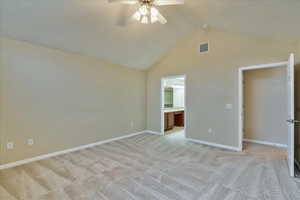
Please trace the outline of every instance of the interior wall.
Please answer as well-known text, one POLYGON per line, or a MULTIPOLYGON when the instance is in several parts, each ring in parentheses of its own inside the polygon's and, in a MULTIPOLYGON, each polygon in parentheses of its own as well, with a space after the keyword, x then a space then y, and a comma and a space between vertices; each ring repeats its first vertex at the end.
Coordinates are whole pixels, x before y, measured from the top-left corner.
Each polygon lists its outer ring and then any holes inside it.
POLYGON ((0 84, 1 134, 1 143, 2 147, 1 158, 1 164, 12 162, 44 154, 63 150, 112 138, 126 135, 144 130, 146 123, 146 72, 127 68, 100 61, 94 58, 82 56, 44 47, 34 45, 24 42, 17 41, 1 38, 1 80, 0 84), (14 142, 14 149, 6 150, 6 142, 14 142), (34 139, 34 146, 28 146, 26 141, 30 138, 34 139))
MULTIPOLYGON (((299 120, 300 120, 300 39, 298 42, 298 46, 296 54, 296 58, 295 75, 295 94, 296 100, 295 98, 296 106, 295 104, 296 112, 296 119, 299 120)), ((296 159, 300 162, 300 125, 296 125, 295 128, 295 155, 296 159)))
POLYGON ((300 63, 300 38, 297 43, 298 48, 297 49, 296 54, 297 58, 296 61, 297 59, 297 64, 300 63))
POLYGON ((286 67, 280 67, 276 68, 263 69, 244 71, 244 111, 245 112, 244 125, 245 132, 244 138, 249 139, 280 144, 287 145, 287 135, 288 129, 286 121, 287 117, 287 71, 286 67))
POLYGON ((153 131, 160 132, 160 78, 168 76, 186 74, 186 89, 187 97, 186 101, 187 121, 186 133, 187 137, 213 143, 217 143, 234 147, 238 147, 238 68, 242 66, 246 66, 283 61, 287 60, 290 52, 296 52, 296 44, 264 38, 253 37, 247 35, 226 33, 224 32, 212 30, 204 32, 200 30, 190 36, 187 40, 183 41, 160 62, 148 71, 147 92, 147 129, 153 131), (199 44, 209 40, 210 48, 209 53, 199 54, 199 44), (226 109, 226 104, 232 104, 232 109, 226 109), (212 132, 207 130, 211 128, 212 132))

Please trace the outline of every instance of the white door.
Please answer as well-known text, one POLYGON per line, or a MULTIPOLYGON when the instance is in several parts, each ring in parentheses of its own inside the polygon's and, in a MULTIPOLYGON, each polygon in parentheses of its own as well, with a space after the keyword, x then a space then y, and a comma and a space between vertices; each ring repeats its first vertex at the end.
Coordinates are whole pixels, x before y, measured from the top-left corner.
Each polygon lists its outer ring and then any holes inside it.
POLYGON ((290 176, 294 176, 294 128, 295 124, 294 111, 294 54, 291 54, 289 58, 287 70, 288 92, 288 121, 287 119, 288 125, 288 164, 290 172, 290 176))

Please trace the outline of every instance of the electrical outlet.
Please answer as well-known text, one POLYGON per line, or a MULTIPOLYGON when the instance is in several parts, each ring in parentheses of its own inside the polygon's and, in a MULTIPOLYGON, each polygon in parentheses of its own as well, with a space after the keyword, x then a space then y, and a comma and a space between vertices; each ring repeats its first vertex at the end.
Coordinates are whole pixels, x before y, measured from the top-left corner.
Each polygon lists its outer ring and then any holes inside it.
POLYGON ((12 142, 8 142, 7 145, 7 149, 13 149, 14 147, 14 143, 12 142))
POLYGON ((134 126, 134 122, 131 122, 130 125, 132 128, 134 126))
POLYGON ((208 131, 208 133, 212 133, 212 128, 209 128, 208 131))
POLYGON ((34 144, 34 140, 32 139, 28 139, 27 142, 28 145, 31 146, 34 144))

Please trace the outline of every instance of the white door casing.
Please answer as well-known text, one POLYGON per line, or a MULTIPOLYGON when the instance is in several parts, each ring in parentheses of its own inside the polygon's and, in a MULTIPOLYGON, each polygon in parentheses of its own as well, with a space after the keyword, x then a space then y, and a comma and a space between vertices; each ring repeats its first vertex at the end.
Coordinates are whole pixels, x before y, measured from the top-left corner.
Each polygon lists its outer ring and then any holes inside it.
POLYGON ((289 169, 288 168, 290 176, 294 177, 294 135, 295 123, 298 120, 295 120, 294 107, 294 66, 295 62, 294 58, 294 54, 290 54, 289 60, 284 62, 275 63, 259 65, 242 67, 239 68, 239 93, 238 97, 239 109, 238 115, 239 121, 239 148, 242 152, 243 145, 244 123, 244 110, 243 89, 244 85, 243 84, 243 72, 249 70, 261 69, 277 67, 286 67, 287 71, 287 87, 288 94, 287 92, 288 109, 287 122, 288 130, 287 134, 288 140, 288 156, 287 160, 289 169))
POLYGON ((287 84, 288 90, 287 88, 288 93, 287 97, 288 103, 288 116, 287 120, 288 126, 288 163, 290 174, 290 176, 294 177, 294 131, 295 123, 294 104, 294 54, 291 54, 289 58, 287 70, 287 84))

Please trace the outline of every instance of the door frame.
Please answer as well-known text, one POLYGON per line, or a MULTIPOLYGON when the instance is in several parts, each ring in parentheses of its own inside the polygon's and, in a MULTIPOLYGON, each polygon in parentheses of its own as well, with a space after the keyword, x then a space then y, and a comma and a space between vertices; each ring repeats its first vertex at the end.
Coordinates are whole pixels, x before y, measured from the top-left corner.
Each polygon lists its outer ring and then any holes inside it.
POLYGON ((287 61, 285 62, 281 62, 268 64, 240 67, 238 71, 238 123, 239 143, 239 151, 242 151, 243 149, 243 140, 244 134, 243 136, 244 122, 244 112, 243 108, 244 102, 244 96, 243 98, 244 90, 243 84, 244 78, 244 72, 246 71, 260 69, 274 68, 281 67, 288 67, 288 63, 287 61))
POLYGON ((187 96, 187 90, 186 88, 187 78, 186 74, 182 74, 184 75, 165 76, 161 78, 160 85, 161 85, 160 92, 160 111, 161 131, 161 135, 163 135, 165 134, 164 127, 164 82, 166 79, 179 78, 184 78, 184 136, 186 139, 187 117, 187 102, 186 104, 187 96))

